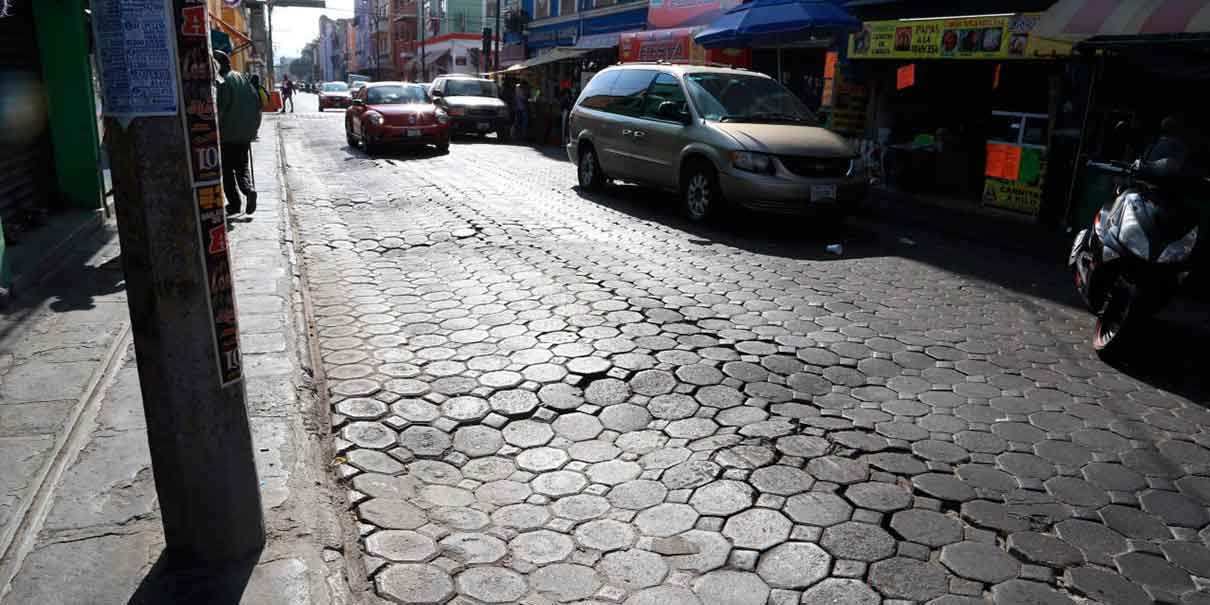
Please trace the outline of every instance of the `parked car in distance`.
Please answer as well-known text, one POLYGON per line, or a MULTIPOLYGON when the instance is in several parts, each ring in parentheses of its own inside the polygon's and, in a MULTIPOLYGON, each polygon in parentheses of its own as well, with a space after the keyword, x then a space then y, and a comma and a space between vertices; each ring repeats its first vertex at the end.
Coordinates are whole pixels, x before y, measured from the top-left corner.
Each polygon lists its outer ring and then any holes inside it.
POLYGON ((579 185, 586 190, 600 189, 609 178, 678 191, 687 216, 694 221, 706 220, 726 202, 754 211, 781 214, 819 214, 842 217, 865 197, 869 183, 858 175, 855 151, 842 137, 822 127, 816 117, 788 89, 766 75, 739 69, 659 63, 630 63, 601 70, 585 88, 570 115, 568 157, 577 165, 579 185))
POLYGON ((448 151, 450 135, 450 120, 445 111, 435 106, 420 85, 401 82, 376 82, 367 84, 354 93, 351 105, 346 111, 345 126, 347 143, 351 146, 364 145, 366 152, 372 154, 384 146, 392 144, 411 146, 435 145, 440 151, 448 151))
POLYGON ((499 98, 498 87, 494 81, 467 75, 447 75, 437 77, 432 84, 431 93, 435 104, 447 111, 451 120, 451 128, 454 133, 473 133, 486 134, 494 131, 500 140, 507 140, 511 127, 511 117, 508 106, 499 98))
POLYGON ((348 108, 351 103, 351 99, 349 87, 345 82, 326 82, 320 85, 318 93, 319 111, 323 111, 328 108, 348 108))

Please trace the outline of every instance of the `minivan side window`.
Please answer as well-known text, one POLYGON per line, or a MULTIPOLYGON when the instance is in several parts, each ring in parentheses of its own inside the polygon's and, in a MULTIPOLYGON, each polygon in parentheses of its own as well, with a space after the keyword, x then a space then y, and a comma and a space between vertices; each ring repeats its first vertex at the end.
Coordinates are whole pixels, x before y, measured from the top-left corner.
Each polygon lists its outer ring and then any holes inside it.
POLYGON ((622 71, 616 70, 599 74, 592 78, 580 96, 579 105, 588 109, 605 110, 611 101, 610 90, 622 71))
POLYGON ((676 103, 682 111, 688 113, 688 108, 686 96, 679 82, 675 76, 667 73, 660 73, 650 85, 644 97, 642 117, 647 118, 665 120, 658 113, 660 106, 666 102, 676 103))
POLYGON ((605 111, 628 116, 639 116, 643 108, 643 96, 655 76, 658 72, 650 70, 622 70, 621 74, 613 85, 610 92, 611 100, 605 111))

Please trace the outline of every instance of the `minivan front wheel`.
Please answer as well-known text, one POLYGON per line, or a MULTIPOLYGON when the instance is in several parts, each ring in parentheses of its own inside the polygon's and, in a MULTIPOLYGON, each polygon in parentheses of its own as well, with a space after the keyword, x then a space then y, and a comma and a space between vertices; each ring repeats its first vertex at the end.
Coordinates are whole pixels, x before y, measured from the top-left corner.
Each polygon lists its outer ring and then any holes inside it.
POLYGON ((593 147, 587 147, 581 152, 579 157, 578 178, 580 187, 588 191, 596 191, 602 189, 605 181, 605 178, 593 147))
POLYGON ((716 212, 721 201, 721 191, 716 173, 712 167, 700 164, 691 168, 685 178, 682 187, 682 195, 686 216, 694 222, 701 222, 707 220, 716 212))

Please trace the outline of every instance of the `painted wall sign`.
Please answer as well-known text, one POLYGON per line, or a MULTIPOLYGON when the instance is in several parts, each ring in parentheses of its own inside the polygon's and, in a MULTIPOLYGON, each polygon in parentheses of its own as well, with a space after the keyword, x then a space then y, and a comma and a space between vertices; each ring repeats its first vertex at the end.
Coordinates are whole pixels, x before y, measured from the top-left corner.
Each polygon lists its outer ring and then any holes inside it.
POLYGON ((119 118, 175 115, 179 112, 176 68, 172 53, 163 50, 172 46, 173 25, 171 0, 111 0, 94 3, 92 14, 104 116, 119 118))

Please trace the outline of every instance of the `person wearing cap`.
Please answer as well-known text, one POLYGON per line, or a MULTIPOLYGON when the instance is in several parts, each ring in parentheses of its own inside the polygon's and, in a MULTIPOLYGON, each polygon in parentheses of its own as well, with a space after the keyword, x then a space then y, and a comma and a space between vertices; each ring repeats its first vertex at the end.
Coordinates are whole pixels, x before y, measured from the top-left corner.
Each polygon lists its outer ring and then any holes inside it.
POLYGON ((250 149, 252 141, 256 139, 261 121, 261 104, 258 92, 245 74, 232 70, 230 59, 226 53, 217 50, 213 56, 218 64, 217 93, 217 105, 223 188, 227 201, 227 215, 232 216, 241 213, 241 191, 247 199, 246 213, 250 215, 256 210, 257 194, 250 173, 250 149))

